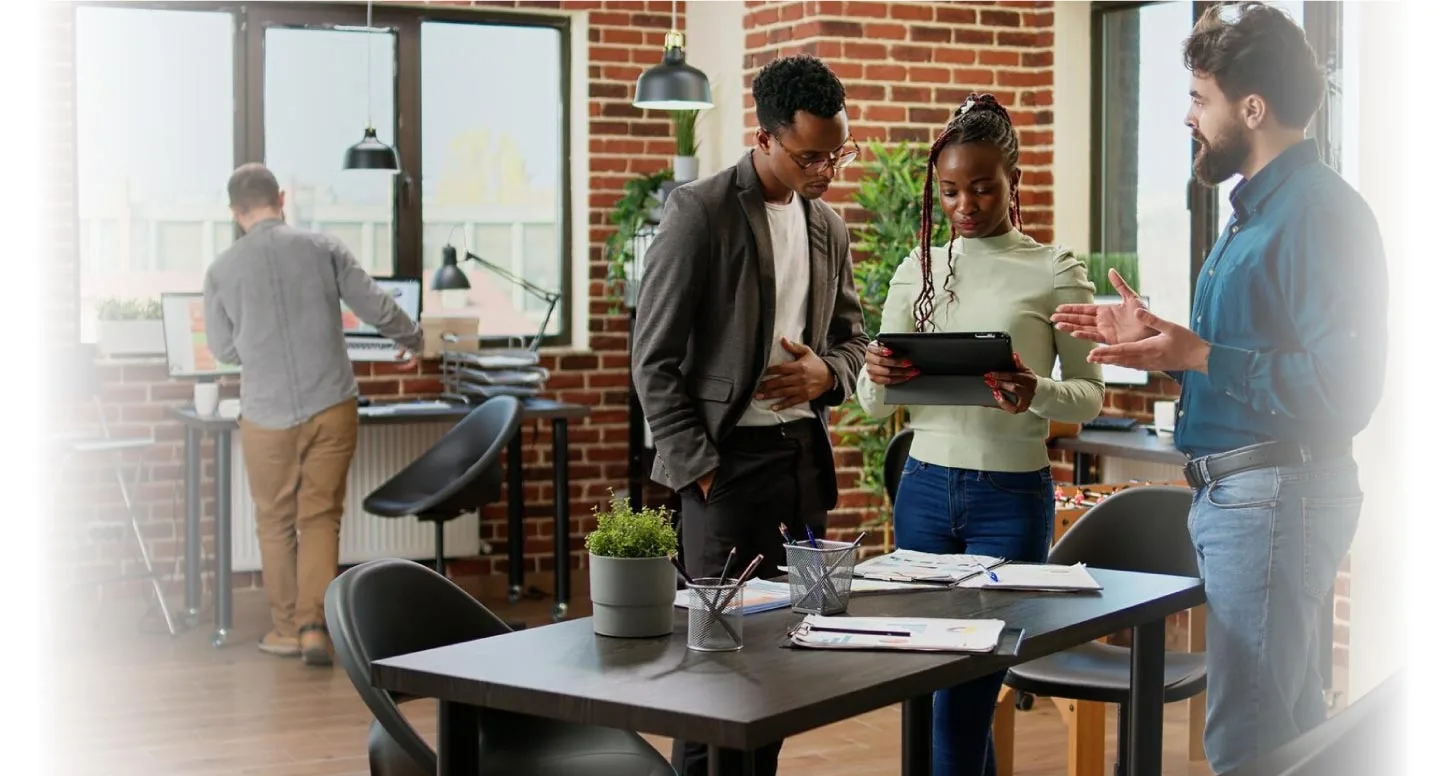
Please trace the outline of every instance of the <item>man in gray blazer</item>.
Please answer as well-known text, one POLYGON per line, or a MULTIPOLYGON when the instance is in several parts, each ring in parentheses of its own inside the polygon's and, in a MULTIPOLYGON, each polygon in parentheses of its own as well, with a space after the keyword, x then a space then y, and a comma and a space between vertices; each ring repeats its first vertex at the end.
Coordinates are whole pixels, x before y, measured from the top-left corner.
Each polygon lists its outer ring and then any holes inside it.
MULTIPOLYGON (((868 341, 854 284, 848 232, 842 219, 820 199, 837 173, 859 155, 848 126, 842 83, 814 57, 800 56, 774 60, 753 79, 758 124, 755 146, 735 166, 672 191, 657 234, 647 251, 638 304, 632 369, 641 405, 653 432, 657 453, 652 479, 680 493, 682 550, 687 571, 694 577, 718 577, 728 562, 731 577, 761 553, 760 577, 775 576, 785 560, 780 525, 797 538, 823 534, 827 512, 835 506, 838 491, 827 423, 828 408, 843 403, 854 387, 868 341)), ((706 747, 676 741, 675 766, 683 774, 706 774, 706 747)), ((758 751, 756 774, 775 774, 780 744, 758 751)), ((740 773, 738 752, 722 753, 723 773, 740 773)))

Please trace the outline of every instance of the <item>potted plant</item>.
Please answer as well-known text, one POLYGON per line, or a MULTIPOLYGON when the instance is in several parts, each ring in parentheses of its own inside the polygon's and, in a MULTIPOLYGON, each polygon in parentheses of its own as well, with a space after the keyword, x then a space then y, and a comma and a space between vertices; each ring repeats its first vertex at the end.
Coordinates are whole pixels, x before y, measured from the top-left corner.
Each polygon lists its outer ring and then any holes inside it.
POLYGON ((673 161, 674 179, 678 185, 698 179, 698 141, 696 135, 696 124, 699 110, 680 110, 672 112, 676 150, 673 161))
POLYGON ((661 215, 660 196, 663 185, 673 179, 673 171, 668 169, 631 179, 624 184, 622 196, 616 203, 610 217, 617 229, 608 237, 605 251, 607 259, 607 286, 610 298, 616 310, 621 302, 634 307, 637 289, 628 282, 635 274, 635 243, 637 235, 649 225, 658 223, 661 215))
POLYGON ((130 356, 164 354, 165 347, 161 308, 158 300, 148 298, 134 299, 107 298, 100 301, 97 306, 97 344, 100 351, 109 356, 130 356))
POLYGON ((632 510, 627 498, 616 496, 612 490, 608 509, 594 508, 597 526, 585 539, 589 555, 590 594, 593 605, 593 630, 598 635, 627 638, 649 638, 669 635, 673 631, 676 588, 676 575, 670 559, 679 544, 668 510, 662 507, 632 510))

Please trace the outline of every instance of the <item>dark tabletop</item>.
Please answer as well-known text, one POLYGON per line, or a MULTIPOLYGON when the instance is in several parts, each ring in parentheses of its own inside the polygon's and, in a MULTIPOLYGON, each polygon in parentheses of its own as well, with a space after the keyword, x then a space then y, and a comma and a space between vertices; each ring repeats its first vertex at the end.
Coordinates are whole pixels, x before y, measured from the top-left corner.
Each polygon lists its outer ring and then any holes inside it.
POLYGON ((849 614, 1001 619, 1025 631, 1018 657, 980 656, 940 653, 800 650, 781 646, 785 633, 803 617, 786 609, 743 617, 743 650, 726 653, 702 653, 686 649, 686 610, 677 608, 675 630, 669 638, 631 640, 595 636, 589 617, 379 661, 372 666, 372 683, 391 691, 689 740, 747 750, 1092 640, 1204 603, 1201 580, 1091 569, 1105 589, 1099 594, 950 590, 852 597, 849 614))
MULTIPOLYGON (((362 407, 360 413, 361 425, 382 425, 427 422, 456 422, 480 405, 451 404, 450 406, 389 412, 377 412, 372 409, 405 402, 377 402, 367 407, 362 407)), ((547 399, 523 399, 523 419, 580 419, 588 416, 592 412, 588 406, 554 401, 547 399)), ((169 415, 190 427, 209 432, 220 431, 232 431, 238 428, 237 420, 218 416, 210 417, 198 417, 192 405, 169 408, 169 415)))
POLYGON ((1184 465, 1187 461, 1186 456, 1174 447, 1173 437, 1162 438, 1142 428, 1136 428, 1128 431, 1083 429, 1076 437, 1064 437, 1054 440, 1054 448, 1075 452, 1106 456, 1113 456, 1165 464, 1184 465))

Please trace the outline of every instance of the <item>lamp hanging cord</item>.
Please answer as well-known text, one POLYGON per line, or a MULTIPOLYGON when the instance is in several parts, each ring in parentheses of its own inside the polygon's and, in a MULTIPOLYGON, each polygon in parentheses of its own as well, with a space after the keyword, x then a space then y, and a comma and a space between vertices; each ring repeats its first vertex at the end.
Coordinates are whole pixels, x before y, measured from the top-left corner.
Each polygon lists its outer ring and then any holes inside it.
POLYGON ((366 81, 367 103, 367 130, 373 130, 372 87, 371 79, 373 72, 372 61, 373 41, 371 37, 373 33, 373 0, 367 3, 366 36, 367 60, 366 81))

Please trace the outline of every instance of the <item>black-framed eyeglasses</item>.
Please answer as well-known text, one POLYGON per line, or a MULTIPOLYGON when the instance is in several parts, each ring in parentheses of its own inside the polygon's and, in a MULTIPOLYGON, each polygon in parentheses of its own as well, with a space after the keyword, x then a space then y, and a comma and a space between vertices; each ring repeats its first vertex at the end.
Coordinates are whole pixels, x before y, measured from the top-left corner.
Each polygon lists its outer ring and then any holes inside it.
POLYGON ((860 150, 852 135, 847 139, 838 152, 826 154, 821 158, 808 160, 796 154, 786 147, 776 135, 770 136, 801 169, 808 174, 819 174, 832 167, 837 170, 844 168, 854 161, 859 155, 860 150))

